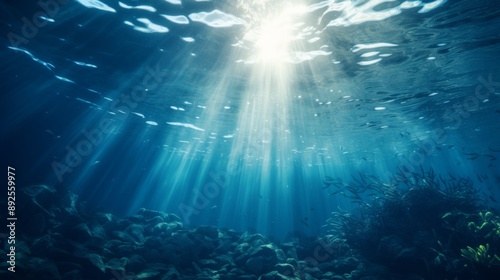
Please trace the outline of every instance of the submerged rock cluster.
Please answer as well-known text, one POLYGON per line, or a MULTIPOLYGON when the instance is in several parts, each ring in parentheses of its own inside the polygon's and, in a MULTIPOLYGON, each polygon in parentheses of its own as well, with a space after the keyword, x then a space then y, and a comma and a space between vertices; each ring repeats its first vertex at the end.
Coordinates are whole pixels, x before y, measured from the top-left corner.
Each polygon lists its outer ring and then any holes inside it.
MULTIPOLYGON (((257 233, 243 233, 211 226, 186 227, 176 215, 141 208, 135 215, 123 218, 107 213, 88 211, 85 203, 78 201, 78 196, 71 193, 61 194, 51 187, 40 185, 25 188, 19 198, 20 212, 26 213, 19 224, 19 235, 16 242, 16 273, 8 272, 6 263, 0 264, 0 279, 83 279, 130 280, 134 279, 225 280, 347 280, 496 279, 500 272, 500 218, 491 210, 486 210, 467 179, 439 183, 432 175, 426 174, 415 178, 400 178, 399 184, 388 184, 366 177, 349 184, 340 184, 344 194, 349 194, 360 207, 350 212, 335 213, 325 226, 327 231, 318 237, 295 236, 286 242, 277 242, 257 233), (366 190, 378 195, 366 195, 366 190)), ((0 252, 4 256, 8 250, 6 245, 0 252)))
MULTIPOLYGON (((98 212, 88 213, 85 203, 80 203, 77 195, 70 193, 61 195, 53 188, 43 185, 36 185, 25 189, 19 201, 23 201, 19 211, 30 214, 23 217, 19 230, 20 237, 16 243, 16 273, 7 271, 5 263, 1 264, 0 279, 52 279, 196 279, 200 280, 217 279, 239 280, 310 279, 343 279, 334 276, 335 269, 323 272, 306 260, 308 254, 313 256, 315 247, 309 248, 303 246, 318 246, 316 241, 309 239, 303 244, 297 239, 287 243, 274 243, 268 238, 260 234, 241 233, 228 229, 219 229, 213 226, 185 227, 176 215, 141 208, 135 215, 123 218, 107 213, 98 212)), ((349 264, 331 264, 340 270, 350 272, 346 267, 356 268, 358 262, 352 259, 349 264)), ((5 247, 0 253, 6 255, 5 247)))

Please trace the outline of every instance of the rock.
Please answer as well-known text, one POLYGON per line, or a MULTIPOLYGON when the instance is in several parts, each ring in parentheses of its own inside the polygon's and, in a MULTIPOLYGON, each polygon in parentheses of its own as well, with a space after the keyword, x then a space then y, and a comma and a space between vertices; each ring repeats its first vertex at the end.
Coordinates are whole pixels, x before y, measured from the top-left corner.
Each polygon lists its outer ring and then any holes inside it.
POLYGON ((200 268, 208 268, 214 270, 216 270, 221 267, 215 260, 209 259, 200 259, 202 260, 198 260, 198 264, 200 268))
POLYGON ((46 277, 46 279, 51 278, 56 279, 60 279, 62 278, 57 267, 53 262, 46 259, 45 259, 34 257, 35 258, 31 258, 27 259, 27 263, 26 266, 30 269, 37 272, 37 277, 44 278, 46 277))
POLYGON ((135 246, 130 244, 122 244, 118 246, 112 251, 118 255, 125 256, 133 254, 135 250, 135 246))
POLYGON ((83 277, 80 272, 80 270, 76 269, 65 273, 63 273, 62 278, 64 280, 68 280, 83 279, 83 277))
POLYGON ((161 250, 163 252, 162 256, 170 263, 176 265, 189 265, 199 259, 199 255, 197 250, 199 245, 195 243, 189 238, 185 232, 177 232, 171 236, 166 238, 161 250))
POLYGON ((248 243, 254 245, 254 247, 257 246, 264 244, 269 243, 268 239, 262 235, 260 234, 251 234, 249 235, 243 235, 240 240, 240 243, 248 243))
POLYGON ((144 216, 143 216, 139 214, 135 214, 135 215, 130 216, 126 218, 131 224, 140 225, 143 223, 144 223, 145 219, 144 216))
POLYGON ((153 234, 159 234, 164 233, 168 235, 171 235, 173 232, 182 228, 182 226, 180 223, 176 222, 160 222, 154 226, 152 230, 153 234))
POLYGON ((212 239, 203 235, 195 234, 190 234, 188 235, 191 240, 196 246, 193 251, 195 251, 196 255, 200 258, 206 258, 210 257, 210 254, 212 254, 218 242, 218 240, 216 239, 212 239))
POLYGON ((145 260, 142 256, 134 254, 128 260, 125 266, 126 271, 140 271, 144 269, 146 265, 146 261, 145 260))
POLYGON ((246 243, 241 243, 236 246, 234 250, 235 255, 238 256, 243 255, 247 253, 250 247, 250 244, 246 243))
POLYGON ((107 237, 105 229, 99 224, 97 222, 93 222, 90 226, 90 233, 92 237, 90 241, 90 245, 96 248, 102 248, 102 246, 106 243, 107 237))
POLYGON ((240 280, 257 280, 258 278, 254 275, 242 275, 235 278, 231 278, 233 279, 240 280))
POLYGON ((273 271, 271 272, 270 272, 260 276, 258 279, 259 280, 289 280, 294 279, 296 278, 291 278, 278 273, 277 271, 273 271))
POLYGON ((31 235, 35 236, 39 236, 45 233, 46 233, 47 227, 46 219, 43 213, 36 213, 35 215, 27 217, 26 222, 28 226, 23 232, 26 232, 31 235))
POLYGON ((145 238, 143 244, 145 248, 159 248, 163 246, 163 241, 160 237, 156 236, 149 236, 145 238))
POLYGON ((62 213, 64 216, 73 215, 79 215, 77 208, 77 205, 78 195, 71 193, 66 193, 68 194, 64 195, 60 202, 61 206, 62 213))
POLYGON ((232 244, 230 240, 220 240, 219 238, 220 243, 219 244, 214 250, 215 253, 218 254, 224 254, 232 250, 232 244))
POLYGON ((283 250, 287 258, 298 259, 297 252, 295 247, 293 243, 289 242, 282 244, 283 250))
POLYGON ((254 258, 249 258, 246 263, 245 266, 247 271, 253 274, 258 275, 271 271, 274 266, 268 263, 267 263, 265 259, 261 257, 256 257, 254 258))
POLYGON ((256 248, 250 250, 249 254, 238 257, 236 263, 244 261, 246 258, 245 266, 246 270, 256 275, 260 275, 269 272, 273 270, 275 265, 280 261, 284 261, 284 256, 283 252, 279 253, 280 250, 273 244, 264 244, 266 245, 261 245, 256 248))
POLYGON ((96 213, 94 216, 95 221, 102 225, 105 225, 112 222, 116 222, 117 218, 113 215, 109 213, 96 213))
POLYGON ((304 271, 308 274, 315 278, 320 279, 322 277, 322 273, 320 269, 317 267, 304 267, 303 270, 304 271))
POLYGON ((146 228, 150 228, 155 225, 161 223, 165 222, 162 217, 158 216, 156 216, 146 221, 146 228))
POLYGON ((346 258, 340 259, 336 261, 334 261, 334 267, 333 269, 335 273, 340 274, 349 273, 349 274, 358 267, 359 263, 360 263, 359 260, 353 257, 348 257, 346 258))
POLYGON ((106 263, 106 268, 113 271, 125 271, 125 267, 128 261, 129 260, 125 257, 120 258, 122 259, 114 258, 110 260, 106 263))
POLYGON ((295 271, 294 267, 290 264, 284 263, 280 263, 275 265, 274 270, 281 274, 288 276, 289 275, 293 275, 295 271))
POLYGON ((260 246, 252 252, 250 253, 250 257, 263 257, 267 259, 272 258, 277 260, 278 259, 276 251, 276 247, 272 244, 265 244, 267 245, 262 245, 260 246))
POLYGON ((228 265, 234 268, 235 264, 231 256, 229 255, 219 255, 215 257, 215 259, 219 264, 220 266, 224 266, 228 265))
POLYGON ((205 236, 212 239, 215 239, 219 237, 219 232, 217 228, 212 226, 200 226, 194 231, 197 233, 205 236))
POLYGON ((34 255, 41 256, 46 256, 47 252, 50 248, 52 248, 54 242, 53 241, 49 234, 46 234, 41 237, 36 239, 32 244, 31 247, 31 251, 32 251, 34 255))
MULTIPOLYGON (((80 224, 85 224, 85 226, 87 222, 79 216, 77 215, 69 215, 63 219, 63 221, 56 225, 53 229, 54 231, 63 235, 67 238, 71 238, 74 236, 71 236, 72 232, 71 231, 79 227, 80 224)), ((79 229, 77 229, 77 231, 83 229, 87 232, 88 227, 87 225, 86 230, 84 226, 79 229)))
POLYGON ((174 266, 170 265, 167 268, 167 272, 163 275, 161 279, 164 280, 176 280, 180 279, 180 275, 176 268, 174 266))
POLYGON ((113 231, 113 235, 117 237, 123 242, 130 243, 128 244, 133 244, 137 241, 132 236, 125 232, 121 231, 113 231))
POLYGON ((162 220, 165 220, 165 218, 168 218, 168 214, 158 211, 146 209, 147 208, 142 208, 137 211, 137 214, 141 216, 147 220, 149 220, 157 216, 162 218, 162 220))
POLYGON ((286 260, 286 264, 287 263, 291 265, 295 268, 299 267, 298 266, 298 262, 297 259, 291 258, 287 258, 286 260))
POLYGON ((170 222, 177 222, 181 223, 182 222, 181 218, 174 214, 167 214, 168 218, 167 221, 170 222))
POLYGON ((144 230, 142 225, 136 224, 132 224, 128 226, 125 231, 127 233, 132 237, 133 237, 135 242, 142 243, 144 240, 144 230))
POLYGON ((161 272, 153 268, 146 268, 146 269, 142 271, 136 275, 133 276, 133 279, 141 280, 142 279, 154 279, 154 277, 160 275, 161 273, 161 272))
POLYGON ((23 189, 24 193, 32 198, 32 202, 39 207, 39 209, 47 214, 52 217, 56 217, 52 210, 52 206, 56 201, 57 197, 56 196, 56 191, 53 187, 45 185, 33 185, 23 189))
POLYGON ((92 233, 90 233, 90 230, 86 223, 81 223, 73 227, 69 232, 69 238, 80 243, 84 243, 88 241, 92 238, 92 233))
MULTIPOLYGON (((144 255, 143 253, 144 258, 147 262, 151 262, 157 260, 164 260, 162 259, 170 260, 170 254, 167 253, 162 250, 154 249, 149 249, 147 250, 146 251, 144 255)), ((175 262, 176 264, 179 262, 175 262)))
POLYGON ((99 255, 92 253, 88 253, 86 257, 91 263, 101 271, 104 273, 106 268, 102 259, 99 255))

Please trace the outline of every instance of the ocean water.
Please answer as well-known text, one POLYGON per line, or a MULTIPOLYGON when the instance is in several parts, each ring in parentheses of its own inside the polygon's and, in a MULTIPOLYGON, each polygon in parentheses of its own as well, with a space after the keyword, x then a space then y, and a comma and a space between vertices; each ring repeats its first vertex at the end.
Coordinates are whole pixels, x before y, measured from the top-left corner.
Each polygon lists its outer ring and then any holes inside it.
MULTIPOLYGON (((401 1, 397 0, 323 1, 303 1, 101 0, 45 0, 37 1, 5 1, 1 3, 1 56, 2 112, 1 141, 3 166, 15 170, 18 226, 15 237, 31 245, 36 236, 55 232, 64 203, 58 199, 69 195, 71 204, 90 226, 93 213, 110 213, 125 220, 143 208, 175 215, 186 230, 207 226, 250 234, 260 234, 278 244, 300 237, 319 241, 326 235, 346 243, 354 251, 360 234, 346 234, 346 228, 331 220, 337 213, 374 219, 377 205, 385 210, 391 199, 407 199, 414 189, 432 189, 447 195, 442 203, 451 205, 438 215, 446 218, 417 231, 440 236, 437 225, 450 229, 446 214, 466 213, 478 223, 480 218, 498 232, 481 241, 478 236, 470 239, 472 250, 488 243, 490 256, 500 255, 500 219, 496 216, 500 194, 500 104, 500 3, 496 1, 401 1), (40 232, 31 232, 29 218, 40 214, 45 217, 40 232), (454 195, 478 200, 470 209, 450 198, 454 195), (36 200, 39 193, 53 196, 36 200), (483 218, 486 211, 497 218, 483 218)), ((423 275, 411 270, 388 269, 400 276, 365 279, 445 279, 466 266, 480 265, 467 276, 483 279, 500 266, 500 261, 467 258, 465 243, 441 252, 448 259, 446 272, 436 277, 438 269, 423 275), (450 268, 452 260, 459 260, 460 268, 450 268)), ((58 273, 48 268, 47 277, 70 279, 111 279, 116 271, 133 273, 137 279, 203 279, 190 269, 191 262, 175 265, 180 277, 139 274, 141 270, 110 265, 112 258, 94 250, 83 258, 101 269, 94 255, 102 256, 106 274, 63 274, 68 269, 55 262, 58 273)), ((338 277, 295 272, 299 279, 362 279, 351 273, 350 278, 332 268, 338 277)), ((378 241, 357 248, 366 259, 383 264, 376 256, 382 251, 366 252, 366 246, 383 246, 378 241)), ((393 213, 419 207, 418 201, 435 198, 424 194, 393 213)), ((18 255, 20 271, 37 271, 18 255)), ((247 274, 261 278, 272 269, 251 270, 247 274)), ((398 226, 411 228, 412 219, 397 220, 398 226)), ((234 276, 219 278, 213 275, 206 279, 254 279, 234 276)), ((429 215, 434 208, 425 208, 416 216, 429 215)), ((381 241, 400 233, 384 232, 381 241)), ((314 256, 314 245, 310 251, 304 250, 303 256, 314 256)), ((350 251, 335 257, 358 256, 350 251)), ((58 257, 40 255, 47 262, 58 257)))

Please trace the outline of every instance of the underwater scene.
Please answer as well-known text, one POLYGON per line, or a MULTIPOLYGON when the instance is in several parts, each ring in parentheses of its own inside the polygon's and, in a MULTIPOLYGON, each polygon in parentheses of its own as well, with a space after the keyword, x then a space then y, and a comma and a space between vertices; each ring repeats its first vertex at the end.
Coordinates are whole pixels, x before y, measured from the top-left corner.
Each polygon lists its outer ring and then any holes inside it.
POLYGON ((1 1, 0 51, 2 102, 0 139, 4 186, 1 191, 0 279, 212 280, 500 280, 500 2, 496 0, 51 0, 19 1, 1 1))

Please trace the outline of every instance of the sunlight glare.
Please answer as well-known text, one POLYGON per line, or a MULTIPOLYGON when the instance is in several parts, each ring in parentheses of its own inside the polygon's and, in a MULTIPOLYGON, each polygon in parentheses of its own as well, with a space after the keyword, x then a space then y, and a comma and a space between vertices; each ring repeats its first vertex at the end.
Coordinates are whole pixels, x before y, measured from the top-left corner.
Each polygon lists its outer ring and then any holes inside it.
POLYGON ((298 26, 294 21, 304 10, 302 6, 297 5, 285 8, 282 13, 270 15, 267 19, 262 22, 259 27, 254 30, 250 30, 245 36, 245 39, 251 41, 255 42, 256 52, 255 57, 257 62, 283 62, 289 60, 290 44, 294 39, 294 29, 298 26))

